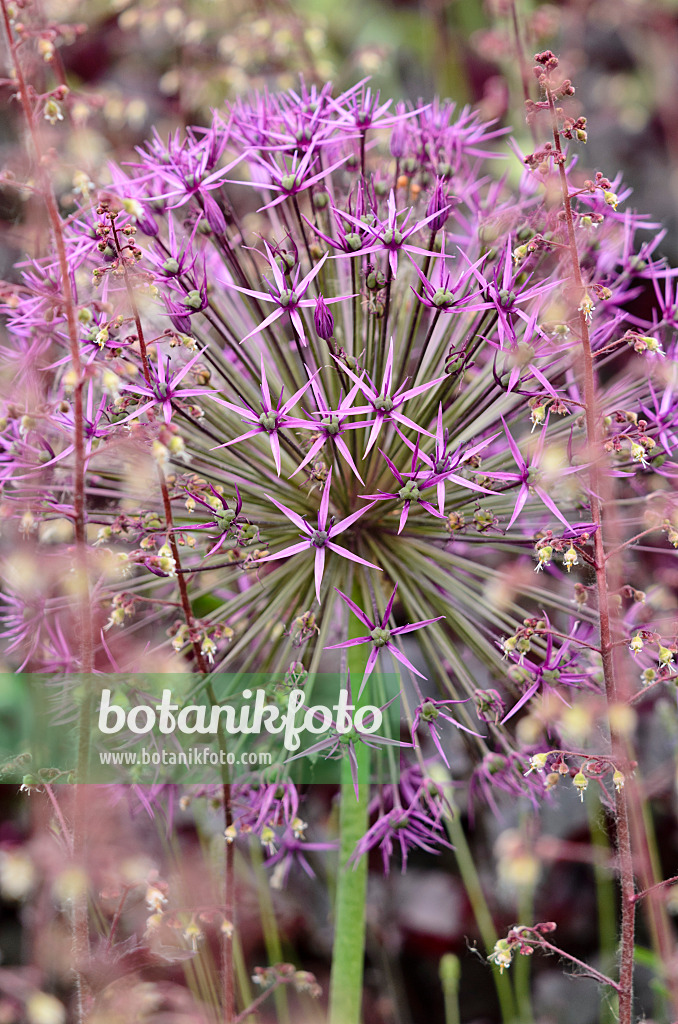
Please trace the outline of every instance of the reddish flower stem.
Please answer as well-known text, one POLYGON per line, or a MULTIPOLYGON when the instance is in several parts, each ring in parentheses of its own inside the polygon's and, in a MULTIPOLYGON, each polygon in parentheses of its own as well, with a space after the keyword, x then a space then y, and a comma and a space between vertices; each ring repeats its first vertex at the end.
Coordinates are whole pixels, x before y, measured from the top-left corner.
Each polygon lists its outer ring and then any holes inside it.
POLYGON ((73 388, 74 444, 74 482, 73 486, 74 524, 80 591, 79 611, 80 619, 80 634, 79 638, 82 672, 89 673, 93 669, 93 640, 86 544, 85 470, 84 423, 82 390, 84 382, 80 353, 75 302, 70 285, 70 277, 61 219, 48 168, 49 162, 43 151, 27 81, 24 75, 19 51, 20 47, 14 37, 6 0, 0 0, 3 25, 16 77, 16 86, 35 159, 35 172, 39 187, 37 191, 44 201, 52 233, 62 286, 62 298, 67 325, 70 358, 76 380, 73 388))
MULTIPOLYGON (((601 656, 606 697, 609 707, 619 702, 618 677, 615 671, 614 654, 610 608, 610 588, 604 543, 602 505, 607 498, 609 508, 613 507, 607 479, 600 471, 599 461, 603 440, 597 390, 597 381, 587 319, 581 307, 579 313, 585 406, 585 420, 590 459, 589 472, 591 518, 597 527, 593 537, 601 656)), ((635 881, 629 822, 628 791, 636 788, 632 785, 615 792, 615 808, 618 864, 621 892, 621 912, 619 978, 619 1024, 633 1024, 633 987, 635 916, 635 881)), ((572 276, 579 298, 583 300, 585 288, 581 272, 564 157, 561 145, 554 95, 547 81, 545 88, 549 108, 572 266, 572 276)), ((617 766, 626 764, 628 756, 624 739, 615 729, 611 729, 612 757, 617 766)))
MULTIPOLYGON (((182 567, 173 521, 171 502, 163 467, 158 463, 157 468, 169 543, 175 565, 181 605, 199 672, 205 677, 210 673, 195 630, 195 620, 187 587, 186 572, 182 567)), ((123 270, 126 289, 136 328, 144 377, 147 385, 151 385, 150 367, 146 342, 132 283, 115 224, 114 216, 109 217, 116 249, 123 270)), ((235 969, 232 940, 225 932, 222 944, 222 974, 224 1023, 231 1024, 235 1019, 235 969)), ((225 843, 225 917, 233 924, 235 915, 235 882, 234 847, 232 843, 225 843)), ((225 825, 226 829, 233 823, 230 779, 226 773, 222 786, 225 825)), ((214 696, 210 687, 207 692, 214 703, 214 696)))
POLYGON ((537 943, 535 948, 540 948, 564 958, 582 968, 586 975, 600 982, 609 986, 620 994, 620 1004, 621 1002, 621 992, 620 985, 612 979, 593 968, 588 964, 560 948, 552 944, 540 936, 538 939, 528 941, 537 943))
POLYGON ((651 893, 661 889, 661 888, 678 883, 678 875, 672 877, 656 883, 648 889, 638 892, 634 896, 634 902, 643 899, 651 893))
MULTIPOLYGON (((91 612, 86 527, 85 481, 86 466, 84 435, 83 389, 84 379, 80 354, 75 300, 72 291, 62 223, 49 172, 49 159, 43 151, 28 84, 24 74, 19 50, 21 45, 15 40, 6 0, 0 0, 3 26, 16 78, 16 87, 35 160, 35 173, 38 186, 37 193, 42 196, 46 209, 60 273, 63 306, 66 318, 70 359, 75 377, 73 389, 74 444, 73 515, 75 539, 75 558, 78 587, 79 646, 81 671, 87 675, 93 671, 93 624, 91 612)), ((85 845, 85 787, 81 780, 85 778, 89 756, 90 722, 93 698, 90 688, 86 687, 80 713, 76 784, 74 788, 74 820, 72 838, 72 852, 75 863, 83 864, 85 845)), ((88 1015, 92 1000, 91 991, 81 970, 89 957, 89 924, 86 893, 73 901, 72 917, 73 955, 77 997, 77 1019, 82 1024, 88 1015)))
POLYGON ((110 952, 126 900, 132 886, 124 886, 117 906, 111 924, 105 947, 107 952, 110 952))
POLYGON ((576 643, 586 648, 594 651, 600 654, 600 649, 598 646, 590 644, 570 635, 561 633, 550 629, 537 629, 534 634, 542 636, 549 635, 576 643))
POLYGON ((44 788, 50 802, 59 826, 61 833, 70 853, 73 851, 73 838, 64 818, 61 808, 57 800, 51 785, 45 783, 44 788))
POLYGON ((617 554, 623 551, 632 544, 651 533, 656 532, 661 528, 657 526, 653 526, 639 533, 616 547, 607 553, 606 559, 610 559, 617 554))
MULTIPOLYGON (((650 847, 644 823, 642 801, 638 787, 630 777, 630 782, 615 794, 617 857, 621 891, 620 963, 619 972, 619 1024, 633 1024, 633 973, 636 893, 631 835, 632 829, 636 847, 636 868, 643 891, 649 893, 648 916, 654 944, 664 969, 664 978, 674 1015, 678 1015, 678 978, 673 969, 674 943, 665 905, 657 888, 650 847)), ((598 527, 594 535, 595 568, 602 664, 608 705, 630 700, 630 692, 623 666, 615 664, 614 651, 620 645, 613 640, 610 610, 610 594, 619 591, 619 580, 607 564, 608 558, 626 546, 619 542, 606 554, 604 542, 602 509, 615 507, 607 476, 599 472, 599 460, 603 441, 601 417, 598 406, 597 381, 586 316, 580 308, 579 313, 582 347, 586 429, 591 458, 589 469, 591 517, 598 527)), ((572 264, 572 277, 581 299, 585 294, 574 229, 574 221, 558 126, 554 95, 547 81, 545 89, 549 107, 572 264)), ((630 742, 612 728, 611 733, 612 755, 617 765, 628 766, 632 759, 630 742)), ((610 516, 605 521, 605 532, 613 533, 616 525, 614 517, 610 516)))
POLYGON ((256 1011, 276 990, 280 988, 283 983, 282 979, 277 979, 257 997, 252 1001, 248 1007, 234 1018, 233 1024, 239 1024, 256 1011))

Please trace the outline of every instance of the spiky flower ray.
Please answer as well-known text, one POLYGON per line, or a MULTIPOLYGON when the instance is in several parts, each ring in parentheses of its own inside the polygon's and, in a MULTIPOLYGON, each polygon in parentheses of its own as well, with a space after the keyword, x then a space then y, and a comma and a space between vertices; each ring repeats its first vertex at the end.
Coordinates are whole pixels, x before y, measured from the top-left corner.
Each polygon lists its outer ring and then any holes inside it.
MULTIPOLYGON (((192 647, 180 624, 174 570, 186 577, 191 601, 201 612, 193 636, 220 668, 282 672, 299 659, 310 673, 329 660, 325 648, 346 638, 346 611, 335 598, 359 581, 366 616, 380 621, 394 584, 399 592, 391 623, 435 620, 417 635, 430 681, 443 697, 470 696, 479 686, 473 666, 504 680, 512 704, 521 697, 499 644, 545 610, 565 632, 574 606, 556 568, 534 575, 533 548, 555 538, 554 566, 570 543, 556 511, 573 527, 588 523, 586 467, 591 458, 581 426, 582 398, 577 381, 577 321, 563 293, 568 271, 560 223, 539 168, 524 170, 517 192, 508 186, 490 143, 508 156, 502 133, 470 112, 429 106, 395 117, 401 177, 388 153, 388 132, 356 122, 352 91, 329 102, 329 88, 311 113, 291 94, 236 104, 230 117, 166 143, 156 138, 127 170, 114 169, 114 183, 97 209, 83 208, 65 229, 93 407, 106 424, 87 447, 87 516, 101 543, 89 553, 98 619, 109 627, 98 653, 100 668, 129 666, 124 639, 152 635, 148 657, 176 649, 190 664, 192 647), (269 562, 263 559, 300 544, 300 530, 277 506, 288 508, 314 528, 322 500, 335 524, 356 516, 337 542, 348 554, 379 567, 376 572, 328 548, 320 571, 308 549, 269 562), (152 388, 140 386, 141 359, 122 269, 132 281, 152 364, 163 368, 152 388), (157 484, 139 482, 141 468, 151 482, 156 462, 167 473, 180 568, 166 556, 167 527, 157 484), (411 492, 429 481, 431 498, 443 481, 445 521, 436 519, 411 492), (450 205, 430 221, 429 197, 442 183, 450 205), (452 473, 436 437, 443 431, 446 453, 460 453, 452 473), (324 409, 322 446, 312 420, 324 409), (229 181, 236 177, 249 183, 246 197, 229 181), (393 495, 371 505, 363 495, 393 495), (273 159, 281 174, 264 171, 273 159)), ((643 278, 661 282, 672 273, 651 259, 658 235, 632 255, 635 230, 657 226, 612 209, 598 188, 576 196, 577 229, 590 277, 593 345, 609 377, 604 397, 613 472, 634 532, 641 502, 634 480, 646 471, 633 447, 644 436, 632 417, 653 401, 647 375, 662 376, 661 355, 630 355, 623 334, 630 324, 669 345, 672 326, 663 309, 646 322, 627 318, 625 306, 643 278)), ((17 482, 7 493, 11 514, 30 531, 32 521, 69 516, 72 467, 68 415, 30 417, 31 401, 5 427, 3 462, 17 482)), ((3 306, 15 344, 4 355, 19 368, 30 358, 49 371, 36 386, 53 405, 72 397, 57 274, 49 259, 26 266, 24 283, 3 306)), ((32 635, 28 667, 53 668, 59 653, 53 635, 39 644, 32 635)), ((474 732, 479 727, 471 706, 459 705, 456 714, 474 732)), ((482 757, 499 741, 489 726, 490 739, 471 738, 482 757)), ((676 467, 666 460, 655 477, 669 484, 676 467)), ((546 639, 532 636, 532 656, 546 653, 546 639)), ((594 621, 594 612, 582 606, 578 618, 594 621)))

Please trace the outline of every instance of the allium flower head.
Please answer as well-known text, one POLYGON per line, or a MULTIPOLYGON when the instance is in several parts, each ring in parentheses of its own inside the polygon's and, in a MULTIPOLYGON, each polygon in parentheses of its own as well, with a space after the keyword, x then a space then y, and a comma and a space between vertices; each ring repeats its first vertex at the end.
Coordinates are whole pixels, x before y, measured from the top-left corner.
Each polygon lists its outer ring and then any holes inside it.
MULTIPOLYGON (((8 568, 1 615, 8 657, 16 667, 68 672, 92 659, 97 671, 145 666, 163 656, 181 668, 266 672, 289 688, 321 668, 350 671, 370 699, 377 666, 392 658, 411 677, 415 741, 428 737, 445 767, 443 720, 472 752, 471 798, 499 809, 498 793, 539 803, 545 791, 537 772, 524 776, 527 752, 510 731, 543 697, 569 701, 579 688, 595 690, 598 668, 587 625, 571 626, 572 598, 585 607, 598 528, 592 509, 595 476, 622 497, 631 523, 645 482, 656 479, 658 500, 676 475, 675 275, 657 256, 660 232, 630 209, 623 181, 597 178, 581 190, 570 154, 565 161, 575 237, 584 254, 582 288, 573 288, 569 239, 542 160, 526 158, 505 140, 506 130, 449 101, 397 105, 362 82, 342 92, 301 80, 293 90, 242 97, 198 127, 150 137, 131 163, 112 166, 106 191, 79 190, 61 229, 66 270, 49 246, 30 256, 0 291, 7 333, 0 439, 4 536, 51 572, 37 573, 33 563, 8 568), (592 352, 607 374, 596 412, 604 433, 597 447, 587 440, 580 364, 583 314, 592 352), (87 613, 74 617, 68 571, 77 553, 77 573, 87 568, 87 613), (630 306, 641 280, 657 307, 630 306), (548 608, 543 627, 525 625, 537 608, 548 608), (502 173, 520 158, 520 177, 502 173), (78 645, 87 621, 92 642, 78 645)), ((250 791, 257 816, 234 807, 231 842, 254 827, 281 873, 304 856, 290 822, 300 815, 284 778, 250 791)), ((363 851, 439 847, 442 831, 423 784, 386 802, 364 841, 363 851)), ((674 637, 659 637, 660 668, 641 667, 645 681, 670 671, 674 637)), ((669 505, 657 518, 672 544, 675 527, 669 505)), ((627 645, 645 623, 629 619, 627 645)))

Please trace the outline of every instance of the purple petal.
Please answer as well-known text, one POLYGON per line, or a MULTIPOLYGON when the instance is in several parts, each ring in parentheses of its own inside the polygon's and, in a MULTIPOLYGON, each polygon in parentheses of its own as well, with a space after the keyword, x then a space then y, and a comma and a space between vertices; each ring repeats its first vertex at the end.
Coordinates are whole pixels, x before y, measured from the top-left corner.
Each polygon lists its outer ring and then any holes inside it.
POLYGON ((358 695, 358 699, 360 698, 377 661, 380 648, 373 646, 368 658, 363 678, 358 695))
POLYGON ((378 571, 382 571, 380 568, 356 555, 344 548, 329 541, 327 541, 325 546, 334 552, 352 561, 378 571))
POLYGON ((360 608, 357 604, 353 602, 350 598, 337 588, 334 588, 335 590, 345 602, 351 610, 356 616, 370 631, 376 626, 375 625, 360 608))
POLYGON ((391 630, 391 635, 400 635, 405 634, 426 626, 434 622, 447 618, 443 615, 428 620, 424 620, 411 624, 396 628, 391 630))
POLYGON ((501 418, 505 431, 510 449, 516 463, 522 471, 526 468, 526 464, 513 438, 503 417, 503 415, 501 418))
MULTIPOLYGON (((263 330, 282 315, 284 311, 281 306, 276 309, 257 326, 248 333, 245 337, 241 339, 240 343, 242 343, 263 330)), ((265 298, 271 299, 271 296, 261 296, 265 298)))
POLYGON ((517 498, 511 518, 506 529, 510 529, 513 523, 523 509, 529 493, 527 485, 523 484, 517 498))
POLYGON ((297 513, 278 502, 277 500, 266 494, 265 496, 281 511, 289 518, 292 523, 305 533, 310 535, 311 531, 310 528, 304 519, 297 513))
POLYGON ((558 396, 550 383, 537 367, 533 364, 530 364, 530 369, 537 380, 541 383, 544 388, 553 398, 557 400, 558 396))
MULTIPOLYGON (((323 488, 320 505, 318 513, 318 526, 319 530, 325 530, 326 526, 329 508, 331 482, 332 476, 332 467, 329 468, 323 488)), ((332 528, 332 533, 336 532, 335 528, 332 528)))
POLYGON ((534 694, 538 690, 540 679, 538 676, 534 683, 529 688, 509 713, 503 718, 501 723, 502 725, 520 710, 525 704, 534 694))
POLYGON ((372 638, 369 636, 349 640, 333 645, 328 645, 323 649, 327 650, 344 649, 370 642, 372 642, 372 638))
POLYGON ((391 385, 393 362, 394 353, 393 348, 393 337, 391 336, 389 345, 389 349, 383 377, 382 389, 383 395, 388 395, 390 391, 391 385))
POLYGON ((368 510, 377 502, 372 501, 346 518, 342 520, 337 524, 333 525, 330 529, 330 535, 334 537, 342 533, 355 522, 368 510))
POLYGON ((320 602, 320 590, 323 577, 326 552, 325 546, 320 548, 316 548, 314 569, 316 596, 319 604, 320 602))
MULTIPOLYGON (((299 282, 295 288, 295 291, 298 296, 302 296, 307 289, 310 283, 317 275, 322 268, 329 254, 325 253, 321 259, 303 279, 299 282)), ((343 158, 348 160, 348 157, 343 158)))
POLYGON ((417 676, 426 680, 426 677, 414 667, 404 655, 399 651, 395 645, 388 641, 385 646, 395 658, 417 676))
POLYGON ((313 459, 318 452, 323 446, 326 440, 324 436, 320 436, 314 443, 305 458, 295 471, 291 474, 289 479, 291 479, 313 459))
POLYGON ((423 393, 446 379, 446 376, 441 376, 433 380, 409 389, 399 394, 398 397, 399 401, 412 398, 419 394, 423 393))
POLYGON ((217 450, 221 448, 229 446, 256 435, 262 432, 262 428, 260 426, 241 435, 236 438, 222 444, 214 447, 209 450, 217 450))
POLYGON ((364 481, 359 473, 348 448, 346 444, 341 437, 337 435, 334 438, 334 443, 343 456, 353 472, 364 486, 364 481))
POLYGON ((419 504, 431 514, 438 518, 446 519, 447 517, 436 509, 427 501, 419 500, 419 504))
POLYGON ((539 486, 535 486, 535 492, 550 511, 569 529, 570 525, 548 494, 539 486))
POLYGON ((382 619, 381 626, 382 629, 387 628, 387 624, 391 614, 394 602, 398 587, 397 581, 393 590, 386 607, 384 615, 382 619))
POLYGON ((257 563, 261 562, 261 563, 278 559, 296 554, 306 550, 311 546, 310 540, 292 545, 278 552, 257 559, 257 563))
POLYGON ((376 441, 382 425, 384 421, 384 416, 377 414, 377 415, 372 425, 372 428, 369 436, 368 443, 363 456, 363 460, 366 457, 376 441))
POLYGON ((264 402, 265 411, 270 411, 272 407, 271 402, 271 398, 265 370, 263 353, 261 353, 261 391, 264 402))
POLYGON ((281 473, 281 461, 280 444, 277 432, 273 431, 268 434, 271 449, 274 459, 278 477, 281 473))

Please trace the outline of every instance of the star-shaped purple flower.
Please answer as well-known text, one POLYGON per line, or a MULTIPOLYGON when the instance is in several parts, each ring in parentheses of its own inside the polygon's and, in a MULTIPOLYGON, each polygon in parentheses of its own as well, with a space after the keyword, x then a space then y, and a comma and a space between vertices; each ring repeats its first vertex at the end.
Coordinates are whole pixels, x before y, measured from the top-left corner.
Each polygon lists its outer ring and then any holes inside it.
MULTIPOLYGON (((282 156, 283 168, 277 164, 273 156, 266 158, 254 151, 250 157, 259 164, 255 171, 259 170, 269 180, 264 182, 260 180, 231 180, 231 183, 273 191, 279 193, 278 197, 260 208, 256 211, 260 213, 284 202, 289 197, 293 197, 331 175, 333 171, 349 159, 350 153, 341 157, 326 167, 320 166, 320 170, 311 174, 321 157, 315 151, 321 142, 317 139, 309 147, 299 160, 296 150, 289 163, 286 155, 282 156)), ((284 149, 284 141, 279 148, 284 149)))
POLYGON ((277 432, 284 427, 298 425, 297 421, 288 415, 290 410, 311 384, 313 376, 282 405, 283 388, 274 408, 272 401, 262 354, 261 359, 261 390, 262 400, 260 413, 252 409, 239 407, 222 398, 214 397, 215 401, 237 413, 247 422, 253 425, 252 429, 221 445, 215 446, 214 450, 232 445, 261 433, 267 434, 279 477, 281 472, 280 442, 277 432))
MULTIPOLYGON (((341 726, 332 720, 327 736, 302 751, 287 758, 285 763, 326 750, 325 757, 337 759, 348 755, 356 800, 359 801, 359 786, 358 763, 356 753, 356 743, 360 742, 374 750, 382 746, 412 747, 411 743, 370 732, 364 732, 355 725, 348 732, 343 722, 341 726)), ((354 709, 349 672, 347 676, 346 691, 347 689, 346 711, 350 713, 354 709)), ((375 713, 371 711, 365 716, 364 725, 369 727, 375 720, 375 713)), ((380 713, 384 711, 397 699, 398 694, 379 709, 380 713)))
MULTIPOLYGON (((327 252, 300 281, 301 266, 297 264, 291 281, 287 283, 266 241, 265 246, 274 282, 264 278, 270 289, 267 293, 239 286, 231 282, 226 282, 230 288, 263 301, 276 303, 277 308, 243 338, 241 343, 265 329, 282 316, 288 314, 301 343, 305 347, 307 343, 302 320, 298 310, 305 307, 316 307, 316 298, 303 298, 310 284, 318 274, 328 256, 327 252)), ((341 295, 323 300, 326 304, 340 302, 353 297, 341 295)))
POLYGON ((360 482, 364 484, 348 448, 341 434, 347 430, 360 428, 364 426, 363 422, 353 423, 344 422, 348 416, 359 414, 365 411, 365 407, 351 407, 359 388, 357 384, 353 386, 344 399, 340 401, 337 409, 331 409, 316 380, 312 377, 310 384, 318 409, 312 415, 320 417, 317 421, 298 420, 292 425, 317 431, 318 435, 305 458, 292 475, 293 476, 306 466, 317 454, 325 444, 336 447, 360 482))
POLYGON ((417 458, 413 460, 412 473, 402 473, 403 478, 417 476, 415 465, 418 458, 430 468, 436 479, 429 478, 423 486, 428 486, 436 482, 439 512, 444 513, 445 491, 445 482, 450 481, 458 486, 489 495, 493 492, 457 474, 453 471, 485 448, 499 435, 495 434, 464 451, 460 447, 452 452, 448 451, 450 439, 448 430, 443 427, 443 414, 442 403, 439 403, 434 449, 431 455, 419 450, 417 446, 404 437, 405 442, 417 458))
POLYGON ((363 457, 365 458, 375 443, 384 422, 390 421, 401 424, 419 433, 430 434, 402 414, 401 409, 406 401, 426 391, 445 380, 445 375, 403 391, 404 382, 393 395, 390 395, 394 356, 393 349, 393 338, 391 338, 380 392, 369 378, 365 373, 367 383, 350 369, 333 356, 343 370, 359 387, 373 409, 374 416, 366 450, 363 457))
POLYGON ((456 727, 472 735, 478 736, 482 735, 461 724, 444 710, 450 704, 464 703, 466 700, 439 700, 425 699, 416 709, 411 731, 413 740, 418 727, 422 723, 428 727, 431 738, 446 766, 450 769, 450 766, 442 746, 437 722, 439 718, 445 719, 456 727))
MULTIPOLYGON (((542 612, 548 628, 546 636, 546 649, 542 663, 538 664, 532 660, 522 657, 520 663, 533 677, 522 696, 502 720, 502 725, 515 715, 538 691, 554 693, 565 705, 570 706, 560 691, 564 685, 579 689, 584 688, 595 689, 596 685, 592 669, 579 669, 577 652, 571 652, 571 646, 589 637, 592 631, 590 624, 583 624, 578 621, 571 621, 568 629, 569 637, 558 649, 554 649, 554 639, 550 629, 550 622, 546 613, 542 612)), ((514 651, 513 657, 518 658, 514 651)))
POLYGON ((202 349, 172 376, 169 375, 170 359, 158 351, 158 365, 157 372, 150 367, 151 379, 149 384, 144 386, 130 385, 122 385, 120 390, 133 393, 150 399, 125 418, 118 423, 124 423, 138 417, 158 404, 162 407, 165 423, 170 424, 172 416, 172 402, 178 398, 182 398, 213 394, 210 390, 202 387, 196 388, 177 388, 179 383, 206 350, 202 349))
POLYGON ((300 515, 268 495, 265 496, 300 529, 304 538, 301 542, 289 546, 278 552, 260 558, 257 564, 290 556, 312 548, 315 553, 315 583, 317 600, 320 604, 320 589, 322 581, 327 549, 352 561, 380 571, 380 568, 335 543, 334 538, 341 534, 357 521, 375 502, 371 502, 336 524, 332 517, 328 523, 328 518, 332 469, 329 469, 325 483, 317 518, 317 529, 312 528, 300 515))
MULTIPOLYGON (((508 237, 503 256, 503 270, 499 265, 494 269, 491 281, 487 281, 477 270, 471 267, 482 289, 486 289, 487 298, 494 304, 497 317, 497 333, 501 347, 510 347, 516 344, 517 338, 512 318, 517 317, 529 325, 530 315, 521 308, 519 304, 528 302, 552 290, 559 283, 554 280, 543 281, 530 285, 531 274, 521 285, 517 283, 520 273, 513 265, 511 238, 508 237)), ((470 266, 471 262, 466 254, 460 249, 461 254, 470 266)))
POLYGON ((362 498, 374 499, 378 501, 387 499, 403 501, 403 505, 398 528, 398 535, 402 532, 408 518, 411 503, 415 502, 435 517, 445 519, 444 513, 438 511, 424 498, 422 493, 425 488, 444 483, 445 475, 434 474, 427 470, 416 469, 418 461, 418 451, 416 447, 412 459, 412 473, 408 473, 409 479, 399 472, 395 465, 381 449, 378 449, 386 461, 399 486, 398 490, 394 492, 381 491, 377 494, 361 495, 362 498), (426 479, 418 479, 420 472, 426 473, 426 479))
POLYGON ((392 641, 391 637, 403 635, 428 625, 446 617, 441 616, 390 629, 388 625, 398 586, 396 582, 380 624, 372 622, 356 604, 342 592, 336 588, 337 592, 369 632, 366 636, 347 640, 335 645, 330 645, 325 649, 343 649, 371 642, 374 646, 369 655, 359 693, 359 698, 374 667, 380 650, 385 646, 393 656, 413 673, 421 678, 425 678, 398 649, 392 641))
POLYGON ((388 202, 388 216, 386 221, 375 220, 374 224, 366 223, 351 215, 335 208, 335 214, 347 221, 360 231, 366 234, 367 245, 354 252, 338 254, 332 258, 342 259, 347 257, 362 256, 377 252, 387 252, 392 277, 396 278, 398 267, 398 254, 401 250, 406 253, 437 257, 443 260, 447 258, 445 253, 435 253, 409 243, 408 239, 441 215, 437 210, 428 216, 408 227, 406 226, 412 210, 398 211, 393 190, 391 190, 388 202), (399 223, 398 219, 405 213, 404 219, 399 223))
MULTIPOLYGON (((521 453, 502 416, 502 421, 511 453, 520 472, 502 472, 484 471, 484 475, 493 479, 503 480, 518 483, 520 487, 507 529, 511 527, 525 505, 531 490, 535 493, 547 508, 564 524, 567 529, 572 529, 570 525, 547 492, 536 481, 535 474, 543 451, 548 420, 545 424, 540 435, 534 455, 526 459, 521 453)), ((582 466, 572 466, 558 471, 560 476, 581 472, 582 466)))
MULTIPOLYGON (((213 517, 214 521, 189 528, 192 530, 217 530, 219 534, 215 543, 207 552, 205 557, 208 557, 218 551, 229 537, 237 533, 239 527, 248 521, 241 515, 242 501, 238 486, 234 485, 236 496, 235 509, 230 508, 227 500, 210 484, 210 489, 214 497, 220 503, 221 508, 203 499, 199 494, 187 491, 191 498, 196 501, 209 511, 213 517)), ((180 532, 187 528, 180 527, 180 532)))

